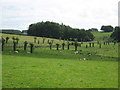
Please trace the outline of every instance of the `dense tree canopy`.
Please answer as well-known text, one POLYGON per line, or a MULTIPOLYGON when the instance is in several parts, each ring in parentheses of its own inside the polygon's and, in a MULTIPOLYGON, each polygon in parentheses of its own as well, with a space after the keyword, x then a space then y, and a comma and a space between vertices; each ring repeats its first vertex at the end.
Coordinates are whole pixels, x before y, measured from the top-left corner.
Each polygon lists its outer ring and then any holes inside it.
POLYGON ((116 26, 114 31, 111 35, 110 37, 119 42, 120 42, 120 27, 118 26, 116 26))
POLYGON ((1 33, 14 34, 22 34, 20 30, 8 29, 1 29, 0 32, 1 33))
POLYGON ((83 29, 76 29, 69 27, 71 26, 66 26, 66 25, 53 22, 45 21, 47 22, 41 22, 35 23, 30 25, 28 31, 28 35, 34 36, 45 37, 50 38, 54 38, 58 39, 60 38, 64 40, 64 39, 67 40, 71 40, 69 39, 74 40, 76 37, 78 41, 90 41, 94 39, 94 37, 92 33, 88 31, 86 31, 83 29))
POLYGON ((101 28, 101 30, 103 30, 105 32, 112 32, 114 28, 110 25, 106 26, 103 25, 101 28))
POLYGON ((92 28, 87 31, 96 32, 99 30, 96 28, 92 28))

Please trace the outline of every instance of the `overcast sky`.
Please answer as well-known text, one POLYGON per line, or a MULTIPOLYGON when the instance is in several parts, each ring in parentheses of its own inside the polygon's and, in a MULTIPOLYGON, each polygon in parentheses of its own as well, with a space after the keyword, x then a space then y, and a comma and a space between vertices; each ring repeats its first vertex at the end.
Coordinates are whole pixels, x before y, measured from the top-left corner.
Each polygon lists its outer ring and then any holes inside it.
POLYGON ((0 22, 0 28, 15 29, 24 30, 28 29, 29 25, 33 23, 44 21, 52 21, 57 22, 61 24, 62 23, 66 25, 68 25, 74 28, 83 28, 87 29, 92 28, 96 28, 100 29, 102 25, 108 25, 117 26, 118 24, 118 1, 120 0, 0 0, 0 22))

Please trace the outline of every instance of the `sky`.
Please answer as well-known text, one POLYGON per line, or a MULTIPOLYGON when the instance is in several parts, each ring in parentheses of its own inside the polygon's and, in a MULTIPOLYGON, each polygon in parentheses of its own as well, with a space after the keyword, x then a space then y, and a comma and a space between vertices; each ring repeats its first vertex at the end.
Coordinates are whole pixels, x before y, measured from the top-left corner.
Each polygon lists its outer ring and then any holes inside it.
POLYGON ((100 29, 102 25, 107 25, 118 26, 118 4, 119 0, 0 0, 0 29, 14 29, 23 30, 27 30, 30 24, 39 22, 44 21, 51 21, 56 22, 60 24, 63 23, 63 24, 71 26, 73 28, 85 29, 96 28, 100 29))

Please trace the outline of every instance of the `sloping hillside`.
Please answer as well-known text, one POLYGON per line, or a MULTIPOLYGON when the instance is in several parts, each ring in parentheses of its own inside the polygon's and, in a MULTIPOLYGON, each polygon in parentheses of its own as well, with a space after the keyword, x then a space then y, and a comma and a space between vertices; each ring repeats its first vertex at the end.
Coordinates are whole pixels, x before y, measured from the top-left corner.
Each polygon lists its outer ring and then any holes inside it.
POLYGON ((92 33, 95 37, 94 41, 104 41, 108 39, 112 33, 113 32, 92 32, 92 33))

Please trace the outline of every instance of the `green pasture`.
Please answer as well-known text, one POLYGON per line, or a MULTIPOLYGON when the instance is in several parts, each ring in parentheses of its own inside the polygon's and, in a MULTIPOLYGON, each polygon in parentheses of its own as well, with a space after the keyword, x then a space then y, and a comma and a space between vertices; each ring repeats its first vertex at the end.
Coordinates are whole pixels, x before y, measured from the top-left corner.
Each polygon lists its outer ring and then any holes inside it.
POLYGON ((16 37, 14 38, 18 37, 19 39, 19 44, 22 44, 26 41, 30 43, 33 43, 37 45, 38 43, 38 39, 40 42, 40 44, 43 44, 43 38, 45 39, 45 43, 44 44, 48 44, 48 40, 51 40, 49 41, 54 40, 54 43, 62 43, 64 41, 62 40, 55 39, 42 37, 36 37, 37 39, 36 38, 36 43, 34 43, 34 40, 35 36, 27 36, 21 35, 7 34, 2 34, 2 37, 6 38, 7 37, 11 38, 8 40, 8 44, 9 44, 13 43, 12 37, 16 37))
POLYGON ((15 56, 3 55, 3 88, 116 88, 118 87, 118 83, 117 64, 118 66, 117 62, 109 62, 103 61, 105 62, 97 61, 92 61, 86 60, 88 61, 82 61, 71 59, 46 58, 28 57, 15 56))
MULTIPOLYGON (((118 44, 114 45, 115 44, 111 43, 108 45, 103 45, 102 43, 102 48, 99 48, 99 46, 96 42, 94 47, 90 47, 86 48, 85 46, 88 45, 89 47, 89 42, 84 42, 81 47, 79 45, 78 50, 78 54, 75 54, 74 46, 70 46, 70 50, 67 50, 67 46, 65 46, 65 50, 62 50, 61 45, 57 51, 55 45, 50 51, 49 47, 34 48, 34 51, 31 55, 30 51, 30 47, 27 48, 27 51, 23 51, 23 47, 17 47, 18 53, 13 52, 13 47, 4 46, 6 47, 2 53, 2 87, 5 88, 118 88, 118 44)), ((21 36, 20 39, 21 43, 28 38, 30 41, 34 40, 34 37, 26 36, 21 36)), ((4 37, 8 36, 5 34, 3 34, 3 38, 4 37)), ((8 44, 13 41, 11 39, 8 44)), ((59 40, 58 40, 58 42, 64 42, 59 40)))
POLYGON ((98 41, 106 41, 108 38, 109 40, 109 38, 112 33, 113 32, 92 32, 92 33, 95 37, 95 39, 93 40, 98 41))

